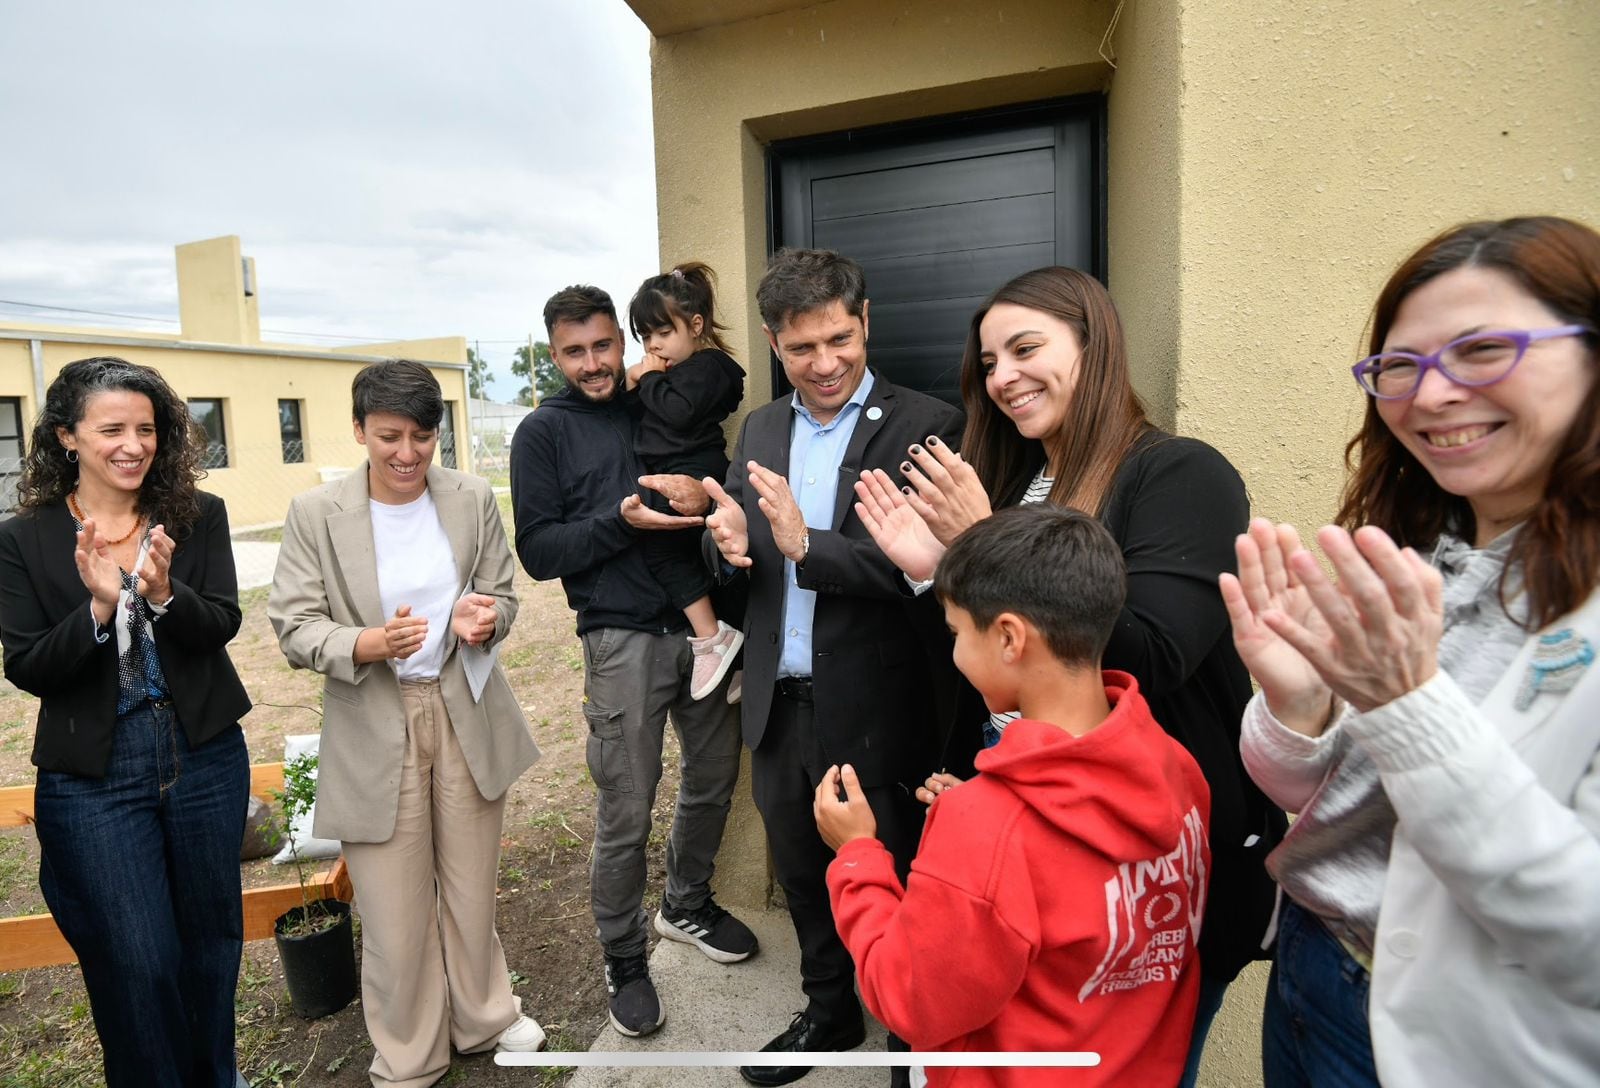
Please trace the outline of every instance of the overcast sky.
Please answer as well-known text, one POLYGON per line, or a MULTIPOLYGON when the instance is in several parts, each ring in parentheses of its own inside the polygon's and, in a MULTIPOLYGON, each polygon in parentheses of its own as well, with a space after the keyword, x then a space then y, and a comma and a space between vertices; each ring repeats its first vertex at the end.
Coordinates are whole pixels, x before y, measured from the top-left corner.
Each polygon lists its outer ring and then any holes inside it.
POLYGON ((520 385, 507 370, 515 342, 542 331, 542 301, 569 282, 595 282, 624 302, 643 278, 658 271, 649 85, 649 33, 622 0, 498 0, 450 5, 414 0, 282 0, 245 6, 202 0, 140 4, 93 2, 0 3, 0 37, 10 44, 0 71, 0 114, 7 151, 0 175, 0 299, 172 319, 144 322, 39 311, 0 302, 0 319, 176 330, 174 244, 235 233, 256 262, 263 339, 326 345, 351 342, 286 335, 291 332, 388 339, 456 335, 478 342, 497 375, 490 397, 510 401, 520 385))

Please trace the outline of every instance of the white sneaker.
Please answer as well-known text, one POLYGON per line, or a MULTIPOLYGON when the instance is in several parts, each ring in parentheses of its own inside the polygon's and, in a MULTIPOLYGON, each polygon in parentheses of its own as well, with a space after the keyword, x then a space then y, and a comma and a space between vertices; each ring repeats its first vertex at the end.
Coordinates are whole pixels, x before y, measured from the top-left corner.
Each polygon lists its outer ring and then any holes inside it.
POLYGON ((528 1053, 544 1050, 546 1042, 546 1034, 540 1025, 532 1018, 523 1014, 498 1036, 495 1046, 496 1051, 528 1053))
POLYGON ((689 640, 693 656, 693 666, 690 691, 691 698, 697 700, 705 698, 716 689, 732 665, 744 641, 743 633, 719 619, 717 634, 701 638, 691 636, 689 640))
POLYGON ((729 705, 736 705, 740 703, 742 698, 742 670, 735 670, 730 681, 727 693, 726 700, 729 705))

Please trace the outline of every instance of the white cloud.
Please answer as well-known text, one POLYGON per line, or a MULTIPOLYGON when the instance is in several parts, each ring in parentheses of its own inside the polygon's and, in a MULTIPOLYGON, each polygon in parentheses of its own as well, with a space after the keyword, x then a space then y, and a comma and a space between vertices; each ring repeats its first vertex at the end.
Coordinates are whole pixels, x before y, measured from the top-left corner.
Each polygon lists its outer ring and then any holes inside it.
POLYGON ((514 342, 541 330, 543 299, 568 282, 597 282, 624 302, 638 282, 658 269, 650 116, 648 32, 621 0, 512 0, 445 6, 413 0, 329 4, 292 0, 246 8, 200 0, 139 5, 94 2, 6 6, 6 38, 16 46, 0 70, 0 96, 12 160, 0 175, 0 298, 175 319, 174 244, 234 233, 257 263, 263 328, 393 338, 462 335, 478 342, 500 376, 490 392, 507 400, 517 389, 507 370, 514 342))

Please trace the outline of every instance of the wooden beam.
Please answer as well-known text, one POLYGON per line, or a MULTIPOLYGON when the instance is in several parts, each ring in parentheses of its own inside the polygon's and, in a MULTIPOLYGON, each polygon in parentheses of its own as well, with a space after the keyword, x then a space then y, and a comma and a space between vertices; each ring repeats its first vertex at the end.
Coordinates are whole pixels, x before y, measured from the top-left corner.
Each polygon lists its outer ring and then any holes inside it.
MULTIPOLYGON (((49 914, 0 919, 0 972, 13 971, 75 962, 76 956, 49 914)), ((276 917, 302 902, 301 885, 298 880, 242 891, 245 940, 257 940, 273 936, 276 917)), ((334 863, 307 881, 306 890, 312 899, 335 898, 349 903, 355 896, 342 855, 334 863)), ((0 788, 0 828, 24 826, 34 822, 33 785, 0 788)), ((283 789, 283 763, 251 765, 251 793, 268 800, 273 789, 283 789)))
POLYGON ((0 828, 27 826, 34 822, 34 785, 0 788, 0 828))
MULTIPOLYGON (((0 788, 0 828, 25 826, 34 823, 34 785, 24 785, 0 788)), ((272 790, 281 790, 283 786, 283 762, 251 765, 251 794, 270 802, 272 790)))
POLYGON ((12 971, 75 962, 75 955, 49 914, 41 914, 11 918, 0 920, 0 971, 12 971))

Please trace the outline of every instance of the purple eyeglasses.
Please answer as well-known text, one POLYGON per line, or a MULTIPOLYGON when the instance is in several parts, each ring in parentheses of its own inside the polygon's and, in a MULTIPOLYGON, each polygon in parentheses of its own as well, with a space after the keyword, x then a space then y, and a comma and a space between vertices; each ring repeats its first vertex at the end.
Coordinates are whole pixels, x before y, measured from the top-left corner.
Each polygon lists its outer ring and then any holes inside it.
POLYGON ((1471 387, 1482 387, 1501 381, 1509 375, 1524 355, 1529 345, 1535 341, 1594 333, 1594 329, 1581 325, 1564 325, 1545 329, 1478 332, 1458 338, 1427 356, 1404 352, 1386 352, 1364 358, 1352 368, 1352 373, 1363 391, 1379 399, 1399 399, 1411 396, 1417 391, 1427 370, 1436 369, 1454 384, 1471 387))

